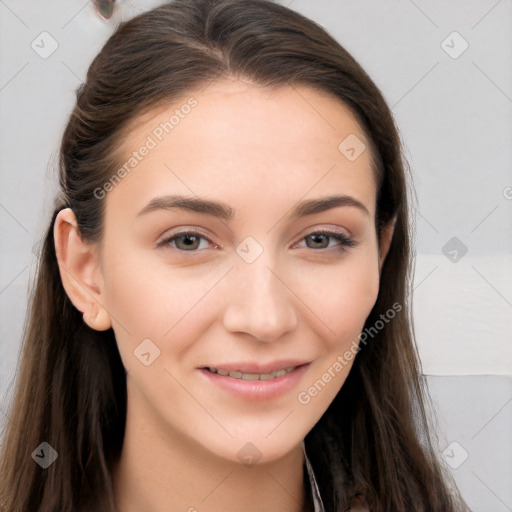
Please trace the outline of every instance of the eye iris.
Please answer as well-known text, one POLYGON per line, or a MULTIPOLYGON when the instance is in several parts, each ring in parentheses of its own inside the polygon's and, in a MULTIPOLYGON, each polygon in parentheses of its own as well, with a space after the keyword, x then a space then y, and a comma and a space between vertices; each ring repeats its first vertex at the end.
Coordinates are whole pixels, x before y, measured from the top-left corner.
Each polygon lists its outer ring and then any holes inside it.
MULTIPOLYGON (((320 234, 314 234, 309 236, 308 238, 309 240, 313 240, 315 244, 316 244, 319 238, 321 239, 322 237, 324 240, 324 241, 328 240, 328 236, 324 234, 318 233, 320 234)), ((324 248, 327 246, 323 246, 319 248, 324 248)), ((319 246, 315 246, 313 247, 317 247, 319 246)), ((320 242, 321 244, 321 241, 320 242)))
POLYGON ((176 238, 176 243, 178 247, 179 245, 179 241, 182 240, 187 240, 189 241, 183 245, 186 250, 187 249, 196 249, 197 247, 193 245, 199 241, 199 237, 194 235, 188 234, 184 234, 176 238), (193 242, 189 243, 187 243, 191 241, 193 242))

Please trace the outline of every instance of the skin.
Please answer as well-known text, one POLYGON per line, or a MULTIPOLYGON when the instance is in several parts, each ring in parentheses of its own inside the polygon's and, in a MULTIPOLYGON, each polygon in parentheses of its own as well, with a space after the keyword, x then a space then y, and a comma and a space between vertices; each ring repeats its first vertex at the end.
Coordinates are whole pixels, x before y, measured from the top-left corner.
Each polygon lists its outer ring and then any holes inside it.
MULTIPOLYGON (((334 97, 304 86, 285 87, 272 91, 241 80, 219 81, 193 95, 199 104, 127 175, 106 195, 105 230, 100 244, 87 243, 80 238, 72 210, 64 208, 57 217, 54 230, 61 277, 67 293, 90 327, 101 331, 113 327, 127 375, 128 403, 126 431, 121 459, 113 471, 117 504, 119 512, 217 511, 226 510, 300 512, 304 498, 302 441, 329 406, 346 379, 353 359, 307 404, 298 403, 297 394, 310 388, 356 340, 378 296, 380 269, 388 250, 394 227, 386 228, 379 248, 375 227, 376 190, 368 141, 350 109, 334 97), (267 362, 286 358, 298 358, 311 363, 297 386, 279 398, 261 402, 242 400, 209 383, 197 368, 219 362, 248 361, 267 362), (225 201, 236 213, 230 222, 199 213, 179 210, 160 210, 136 216, 155 195, 181 194, 225 201), (287 216, 298 201, 336 194, 348 194, 364 204, 370 215, 350 206, 338 207, 295 220, 287 216), (337 147, 350 134, 355 134, 368 148, 354 161, 348 160, 337 147), (250 265, 236 252, 236 247, 250 235, 264 250, 250 265), (143 339, 151 339, 161 354, 147 367, 133 353, 143 339), (199 229, 208 236, 187 245, 183 237, 158 248, 155 243, 185 229, 199 229), (355 240, 356 247, 342 247, 335 238, 313 239, 308 236, 323 228, 333 229, 355 240), (254 466, 243 464, 236 454, 250 441, 262 455, 254 466)), ((189 93, 184 99, 137 119, 120 149, 126 160, 175 109, 186 103, 189 93)))

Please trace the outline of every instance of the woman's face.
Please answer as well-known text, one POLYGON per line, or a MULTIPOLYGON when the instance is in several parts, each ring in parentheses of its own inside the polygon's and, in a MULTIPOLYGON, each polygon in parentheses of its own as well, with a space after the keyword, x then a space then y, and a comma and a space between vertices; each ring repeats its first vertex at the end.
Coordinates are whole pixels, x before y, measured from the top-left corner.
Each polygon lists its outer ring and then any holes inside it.
POLYGON ((141 415, 163 435, 180 436, 232 461, 258 459, 262 462, 280 457, 300 443, 326 410, 344 382, 353 362, 345 352, 355 353, 358 336, 376 300, 379 287, 379 252, 374 224, 376 191, 367 139, 348 108, 335 99, 307 87, 293 86, 272 91, 240 81, 210 83, 208 88, 137 120, 121 148, 127 167, 106 188, 105 230, 101 244, 102 304, 109 313, 127 375, 129 408, 141 415), (212 373, 204 367, 246 372, 243 379, 212 373), (307 207, 308 203, 335 196, 350 197, 332 202, 330 207, 307 207), (270 371, 304 365, 274 380, 270 371), (172 205, 175 198, 183 198, 182 207, 172 205))

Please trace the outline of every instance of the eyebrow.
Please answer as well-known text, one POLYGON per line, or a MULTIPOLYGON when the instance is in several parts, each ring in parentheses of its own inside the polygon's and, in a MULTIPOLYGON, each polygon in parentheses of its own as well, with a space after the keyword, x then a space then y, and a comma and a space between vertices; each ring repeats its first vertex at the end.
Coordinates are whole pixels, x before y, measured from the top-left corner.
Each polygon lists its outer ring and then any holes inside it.
MULTIPOLYGON (((181 209, 212 216, 227 221, 232 220, 235 216, 235 210, 225 203, 218 201, 204 198, 174 195, 167 195, 153 198, 144 208, 138 212, 137 217, 141 216, 150 212, 161 210, 181 209)), ((326 197, 302 201, 295 206, 289 215, 290 219, 296 219, 328 210, 337 207, 352 207, 356 208, 368 216, 370 216, 368 209, 358 200, 351 196, 345 195, 332 195, 326 197)))

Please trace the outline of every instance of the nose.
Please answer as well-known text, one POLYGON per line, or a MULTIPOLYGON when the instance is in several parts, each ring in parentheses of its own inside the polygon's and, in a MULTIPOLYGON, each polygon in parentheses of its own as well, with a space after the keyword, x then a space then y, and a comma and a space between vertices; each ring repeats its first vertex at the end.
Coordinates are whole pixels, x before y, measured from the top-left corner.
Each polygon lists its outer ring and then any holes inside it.
POLYGON ((294 294, 287 285, 286 281, 269 259, 262 256, 250 264, 240 260, 230 275, 231 282, 229 299, 224 314, 223 322, 226 330, 230 332, 245 333, 249 334, 260 341, 271 342, 278 339, 296 327, 298 322, 297 314, 292 301, 294 294))

